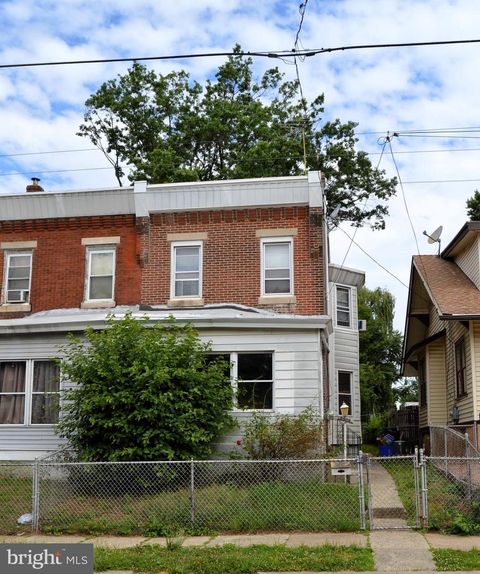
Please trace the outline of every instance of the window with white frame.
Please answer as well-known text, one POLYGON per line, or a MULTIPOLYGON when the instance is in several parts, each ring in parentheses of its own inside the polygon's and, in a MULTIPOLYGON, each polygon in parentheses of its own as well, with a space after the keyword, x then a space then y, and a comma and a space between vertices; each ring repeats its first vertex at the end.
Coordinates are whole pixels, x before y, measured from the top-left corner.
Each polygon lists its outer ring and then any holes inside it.
POLYGON ((202 295, 202 242, 172 242, 171 263, 172 274, 171 281, 171 294, 172 298, 200 298, 202 295))
POLYGON ((114 300, 115 255, 115 248, 110 246, 96 246, 87 248, 87 276, 85 301, 109 300, 114 300))
POLYGON ((276 238, 263 238, 261 244, 261 267, 262 295, 288 295, 293 294, 293 241, 291 237, 276 238))
POLYGON ((212 353, 213 358, 220 358, 230 363, 230 369, 229 376, 232 386, 234 394, 234 404, 236 409, 243 410, 271 410, 273 407, 273 352, 255 352, 233 353, 223 354, 212 353))
POLYGON ((346 287, 336 286, 336 321, 338 326, 342 326, 351 327, 351 292, 350 288, 346 287))
POLYGON ((25 360, 21 361, 0 361, 0 425, 22 425, 53 424, 58 423, 60 388, 60 374, 58 365, 52 361, 44 360, 25 360))
POLYGON ((349 408, 349 415, 352 416, 353 415, 352 404, 352 372, 344 371, 338 371, 338 396, 339 414, 341 414, 340 408, 343 403, 347 404, 349 408))
POLYGON ((30 298, 31 273, 32 261, 32 251, 22 251, 14 252, 6 252, 5 262, 6 261, 5 267, 4 302, 9 304, 22 303, 28 303, 30 298))

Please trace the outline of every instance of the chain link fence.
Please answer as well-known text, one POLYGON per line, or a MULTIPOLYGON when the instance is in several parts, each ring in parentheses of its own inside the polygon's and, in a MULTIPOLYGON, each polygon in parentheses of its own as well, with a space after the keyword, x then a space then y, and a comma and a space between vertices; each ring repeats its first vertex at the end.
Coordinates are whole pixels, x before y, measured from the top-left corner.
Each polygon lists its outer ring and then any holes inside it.
POLYGON ((319 460, 233 461, 213 461, 130 463, 45 463, 38 466, 38 526, 44 532, 104 532, 120 534, 167 535, 172 531, 182 531, 194 534, 217 532, 246 532, 296 530, 311 531, 334 530, 357 530, 360 526, 359 487, 356 478, 357 463, 353 460, 341 461, 355 471, 347 478, 332 474, 331 459, 319 460))
POLYGON ((0 533, 5 534, 13 534, 30 530, 32 525, 28 522, 25 524, 19 524, 18 520, 20 516, 32 513, 33 474, 33 468, 31 464, 25 463, 2 463, 0 465, 0 533))
POLYGON ((480 525, 480 459, 476 457, 426 457, 422 451, 412 456, 370 457, 360 455, 354 459, 276 460, 272 461, 234 460, 171 462, 92 463, 68 462, 69 456, 51 457, 32 463, 0 463, 0 534, 12 534, 31 529, 49 533, 73 533, 166 536, 179 533, 198 534, 274 531, 352 531, 365 528, 384 529, 427 527, 461 533, 477 533, 480 525), (18 517, 32 512, 33 524, 18 524, 18 517))

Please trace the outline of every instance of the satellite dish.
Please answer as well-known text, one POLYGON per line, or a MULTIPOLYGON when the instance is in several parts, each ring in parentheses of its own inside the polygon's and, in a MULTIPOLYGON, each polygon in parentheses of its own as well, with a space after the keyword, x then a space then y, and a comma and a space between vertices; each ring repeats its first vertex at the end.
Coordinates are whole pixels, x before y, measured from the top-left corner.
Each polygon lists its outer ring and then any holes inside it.
POLYGON ((443 230, 443 226, 439 226, 435 231, 430 234, 423 230, 423 234, 428 237, 428 242, 429 244, 438 243, 439 245, 439 255, 440 253, 440 247, 441 243, 440 238, 443 230))

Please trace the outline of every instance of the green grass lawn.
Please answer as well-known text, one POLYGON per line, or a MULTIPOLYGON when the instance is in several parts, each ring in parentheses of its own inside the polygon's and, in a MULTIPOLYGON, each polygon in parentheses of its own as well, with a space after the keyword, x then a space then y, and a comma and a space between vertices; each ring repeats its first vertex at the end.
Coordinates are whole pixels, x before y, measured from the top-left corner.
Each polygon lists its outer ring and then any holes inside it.
POLYGON ((214 548, 163 548, 153 545, 147 545, 137 548, 117 550, 109 549, 95 549, 95 571, 100 572, 108 570, 133 570, 137 572, 165 572, 172 574, 253 574, 259 571, 337 571, 341 570, 366 571, 374 569, 373 555, 370 549, 353 546, 340 547, 332 546, 287 548, 283 545, 271 546, 257 545, 246 548, 241 548, 230 545, 214 548))
POLYGON ((23 514, 30 513, 32 509, 32 480, 28 478, 14 477, 6 475, 0 472, 0 533, 5 534, 12 534, 31 530, 31 525, 17 525, 17 519, 23 514))
POLYGON ((449 571, 460 570, 480 570, 480 550, 461 551, 446 549, 431 549, 437 570, 449 571))
POLYGON ((189 488, 146 495, 105 496, 101 497, 62 494, 61 489, 52 484, 50 496, 42 495, 40 509, 41 527, 44 532, 62 533, 115 534, 123 535, 136 534, 151 536, 162 536, 177 531, 193 534, 224 532, 239 533, 270 531, 356 531, 359 527, 358 486, 341 483, 326 483, 319 480, 312 479, 301 482, 266 481, 248 486, 229 484, 217 484, 197 488, 195 494, 193 521, 189 488))

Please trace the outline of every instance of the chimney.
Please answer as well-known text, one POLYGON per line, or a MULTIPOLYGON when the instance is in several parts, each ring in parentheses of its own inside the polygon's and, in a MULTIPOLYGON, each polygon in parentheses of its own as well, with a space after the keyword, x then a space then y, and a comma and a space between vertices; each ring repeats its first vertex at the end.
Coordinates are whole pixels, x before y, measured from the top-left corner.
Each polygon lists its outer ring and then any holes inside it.
POLYGON ((26 191, 27 193, 36 192, 43 192, 44 190, 39 184, 40 180, 39 178, 33 177, 32 179, 32 183, 26 186, 26 191))

